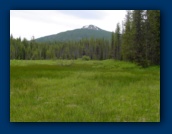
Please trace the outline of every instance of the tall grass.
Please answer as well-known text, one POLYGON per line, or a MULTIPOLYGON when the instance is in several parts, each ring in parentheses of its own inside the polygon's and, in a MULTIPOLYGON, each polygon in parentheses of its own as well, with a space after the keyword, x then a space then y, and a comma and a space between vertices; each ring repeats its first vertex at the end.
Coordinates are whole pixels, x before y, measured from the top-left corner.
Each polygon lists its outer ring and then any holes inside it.
POLYGON ((10 121, 13 122, 160 122, 160 68, 157 66, 144 69, 139 67, 134 64, 125 62, 109 60, 102 61, 62 60, 27 61, 12 60, 10 63, 10 121))

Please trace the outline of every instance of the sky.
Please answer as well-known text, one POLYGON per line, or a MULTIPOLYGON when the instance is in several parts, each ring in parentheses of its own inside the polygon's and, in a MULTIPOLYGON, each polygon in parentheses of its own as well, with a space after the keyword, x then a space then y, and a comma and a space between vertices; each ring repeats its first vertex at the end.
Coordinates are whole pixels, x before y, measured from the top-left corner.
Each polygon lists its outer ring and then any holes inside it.
POLYGON ((55 34, 69 30, 73 30, 75 29, 82 28, 83 26, 92 24, 102 29, 110 32, 115 31, 117 23, 120 23, 121 26, 123 20, 124 20, 126 14, 126 10, 10 10, 10 36, 11 34, 16 38, 21 37, 22 39, 25 38, 29 41, 34 35, 34 38, 37 38, 49 35, 55 34))

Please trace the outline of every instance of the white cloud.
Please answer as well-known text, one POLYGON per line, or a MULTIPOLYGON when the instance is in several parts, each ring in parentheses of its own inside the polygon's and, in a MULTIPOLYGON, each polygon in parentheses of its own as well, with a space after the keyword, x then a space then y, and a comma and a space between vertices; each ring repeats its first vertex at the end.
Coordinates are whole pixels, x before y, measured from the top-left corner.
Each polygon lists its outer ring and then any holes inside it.
POLYGON ((11 33, 15 37, 27 38, 29 40, 33 35, 36 38, 48 35, 54 34, 65 31, 80 28, 85 25, 87 25, 92 24, 101 28, 102 29, 109 31, 115 31, 116 25, 117 23, 121 23, 123 19, 124 20, 126 12, 125 10, 71 10, 21 10, 11 10, 10 13, 10 35, 11 33))

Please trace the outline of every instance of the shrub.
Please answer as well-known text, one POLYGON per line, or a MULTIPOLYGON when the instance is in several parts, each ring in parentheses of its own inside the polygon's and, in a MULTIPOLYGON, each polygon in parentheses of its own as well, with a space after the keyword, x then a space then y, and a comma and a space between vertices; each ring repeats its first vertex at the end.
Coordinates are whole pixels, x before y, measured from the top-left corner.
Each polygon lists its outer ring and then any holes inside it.
POLYGON ((88 61, 89 59, 90 61, 90 57, 85 55, 83 57, 82 55, 82 60, 88 61))

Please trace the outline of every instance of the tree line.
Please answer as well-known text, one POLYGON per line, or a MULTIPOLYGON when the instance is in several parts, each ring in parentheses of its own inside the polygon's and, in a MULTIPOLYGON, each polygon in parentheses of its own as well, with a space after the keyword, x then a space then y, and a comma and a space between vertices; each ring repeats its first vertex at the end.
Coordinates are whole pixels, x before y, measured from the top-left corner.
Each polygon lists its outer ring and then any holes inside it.
POLYGON ((40 43, 35 41, 34 38, 30 41, 25 39, 17 38, 15 39, 11 34, 10 39, 10 59, 36 60, 43 59, 76 59, 81 58, 84 56, 89 56, 90 59, 99 60, 111 59, 128 61, 136 63, 141 66, 146 67, 152 65, 160 65, 160 10, 134 10, 132 11, 127 11, 127 14, 121 28, 119 23, 117 24, 115 32, 112 32, 112 36, 110 41, 106 39, 97 39, 91 38, 87 39, 83 39, 79 41, 57 42, 52 42, 40 43))
POLYGON ((102 39, 93 39, 95 38, 87 39, 83 39, 79 41, 58 42, 53 42, 41 43, 34 41, 34 39, 30 41, 28 41, 25 39, 21 40, 21 38, 14 39, 12 35, 11 34, 10 41, 10 59, 15 59, 30 60, 34 60, 53 59, 75 59, 82 58, 82 56, 89 56, 91 60, 92 59, 97 60, 102 60, 107 59, 109 58, 110 44, 108 40, 102 39))

